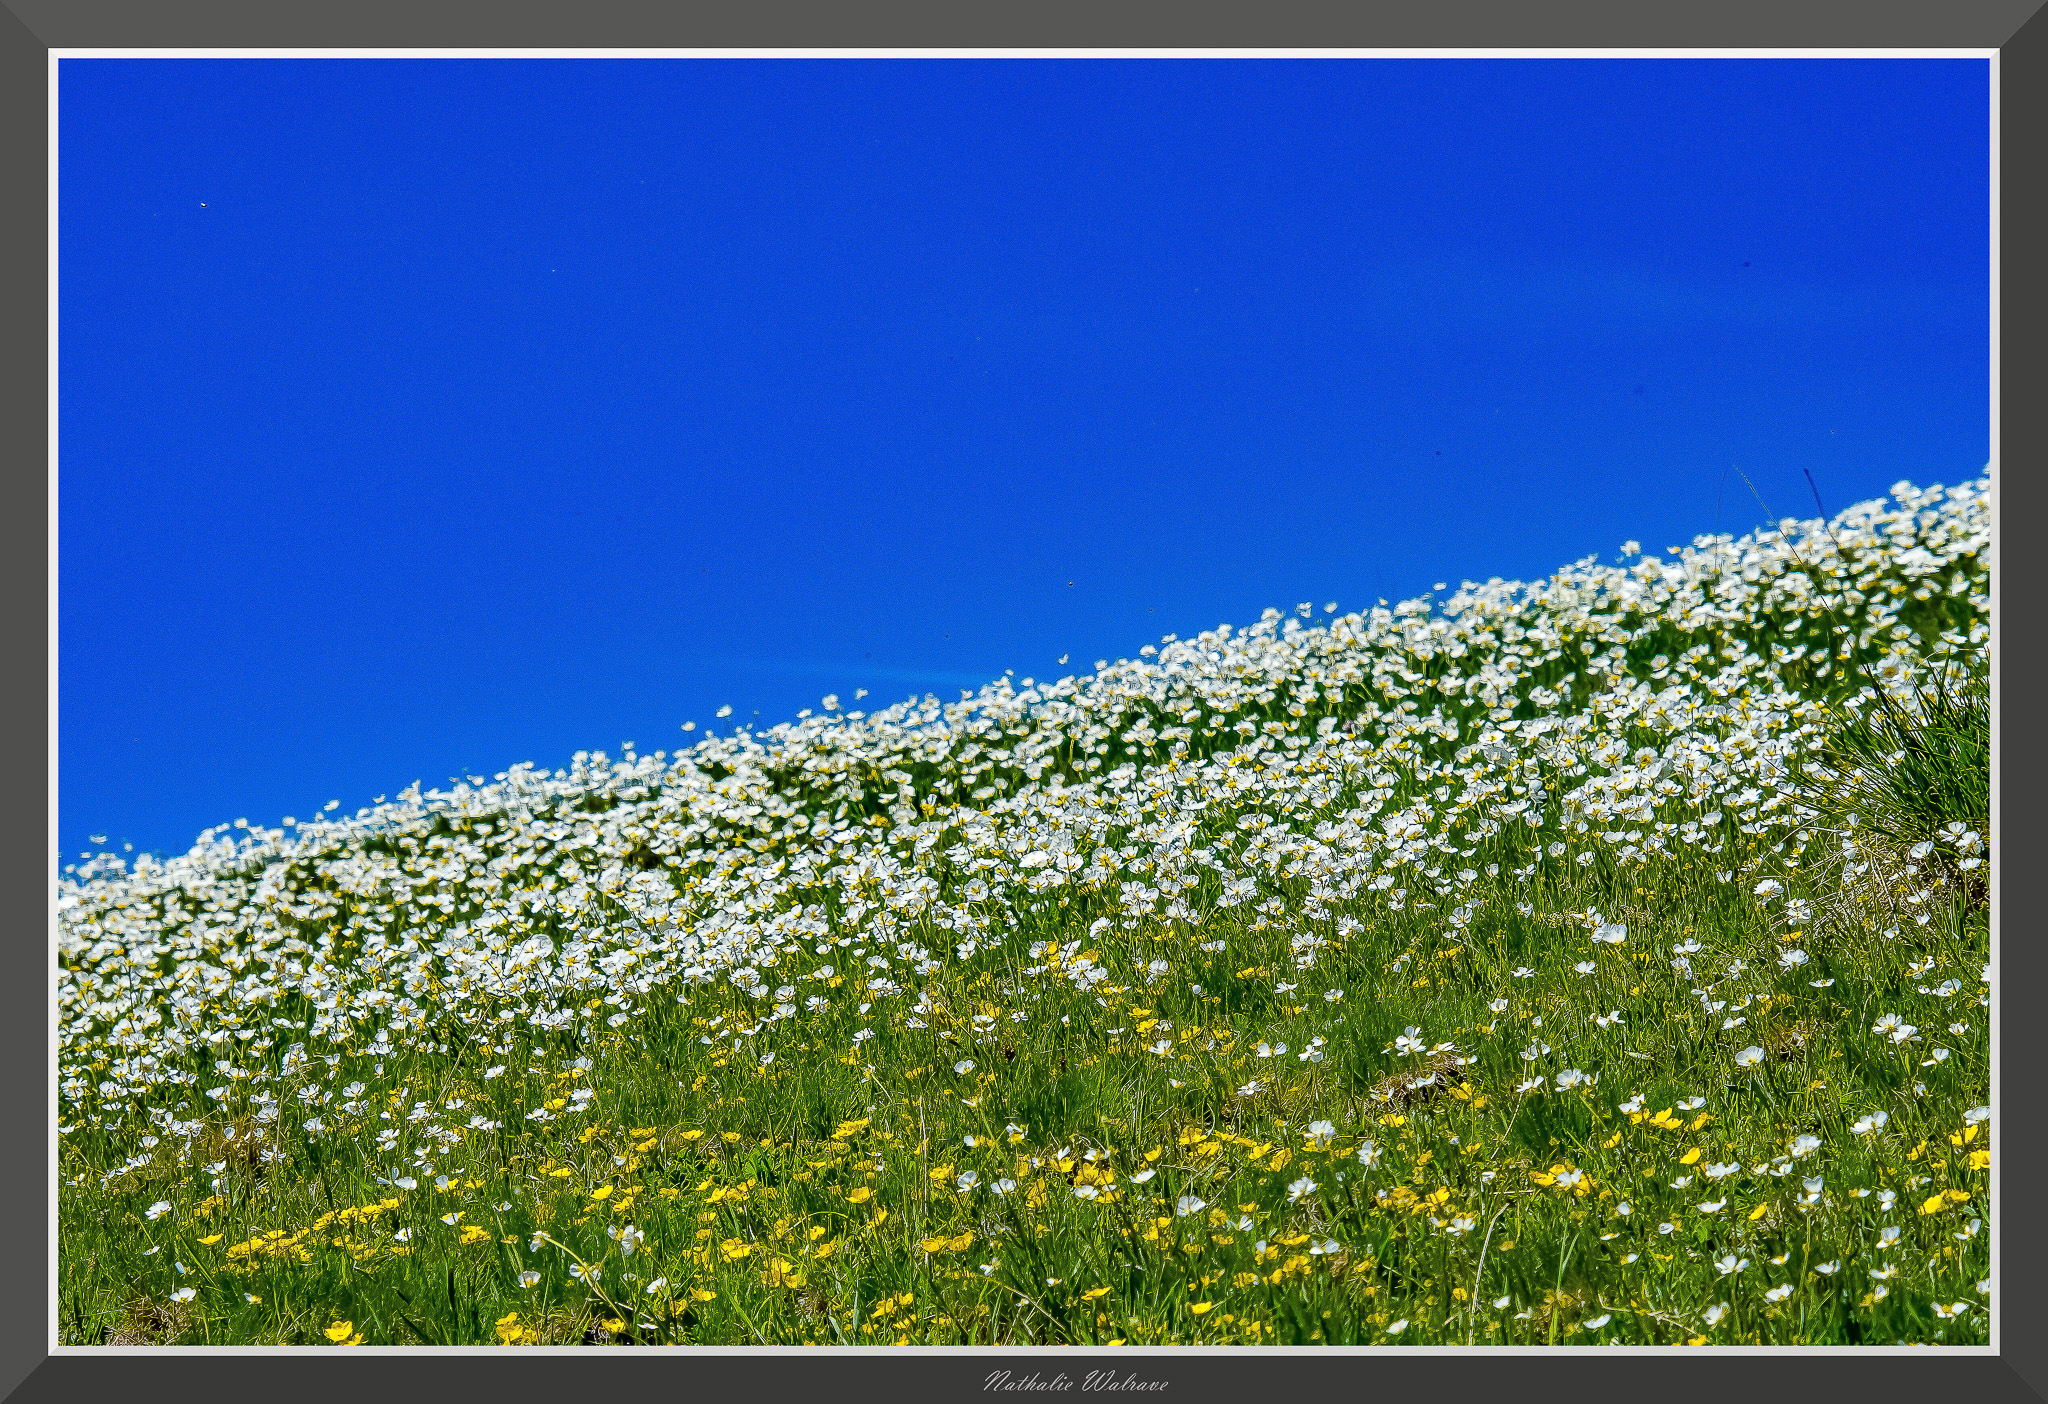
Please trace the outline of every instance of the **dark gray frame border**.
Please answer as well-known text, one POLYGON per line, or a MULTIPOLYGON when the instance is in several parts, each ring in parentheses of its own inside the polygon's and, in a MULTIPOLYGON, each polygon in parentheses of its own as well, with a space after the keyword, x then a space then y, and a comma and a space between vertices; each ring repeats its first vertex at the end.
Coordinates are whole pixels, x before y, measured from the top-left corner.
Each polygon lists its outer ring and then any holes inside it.
MULTIPOLYGON (((319 10, 248 0, 0 0, 1 187, 17 193, 1 210, 0 327, 9 458, 0 585, 17 606, 5 614, 6 653, 20 660, 6 729, 30 756, 46 752, 48 734, 47 233, 48 52, 52 49, 243 48, 1071 48, 2000 49, 2002 466, 1996 492, 2003 542, 2039 515, 2037 464, 2048 458, 2038 388, 2048 377, 2036 329, 2048 308, 2040 265, 2024 260, 2048 239, 2039 171, 2048 166, 2048 22, 2034 17, 2043 0, 1772 0, 1734 0, 1683 10, 1624 0, 1577 0, 1535 8, 1520 0, 1479 0, 1381 13, 1288 0, 1251 7, 1114 4, 969 8, 901 0, 885 11, 794 0, 701 13, 634 0, 590 0, 575 6, 460 0, 372 0, 319 10)), ((920 1399, 977 1396, 987 1371, 1002 1366, 1079 1379, 1105 1366, 1168 1382, 1172 1396, 1239 1400, 1262 1389, 1439 1390, 1454 1376, 1460 1393, 1632 1388, 1719 1397, 1732 1387, 1801 1401, 1842 1392, 1876 1400, 1952 1391, 1983 1403, 2048 1398, 2048 1350, 2033 1332, 2045 1294, 2030 1269, 2048 1211, 2022 1189, 1999 1201, 2001 1357, 1702 1354, 1678 1372, 1664 1355, 1535 1361, 1525 1356, 1052 1353, 1021 1357, 894 1352, 859 1355, 517 1357, 362 1356, 336 1369, 295 1356, 48 1357, 48 1242, 39 1222, 0 1287, 0 1395, 30 1400, 131 1396, 151 1388, 359 1391, 367 1385, 403 1397, 553 1397, 582 1388, 757 1390, 792 1396, 886 1389, 920 1399)), ((48 1203, 49 970, 37 978, 6 981, 0 1067, 37 1070, 4 1086, 10 1150, 0 1165, 15 1205, 48 1203)), ((2035 747, 2006 704, 2032 701, 2036 651, 2012 646, 2010 599, 2037 597, 2042 572, 2027 556, 2000 560, 2000 793, 2030 794, 2035 747)), ((19 945, 48 951, 48 793, 40 806, 0 810, 0 878, 21 913, 19 945)), ((2044 1135, 2028 1112, 2033 1079, 2003 1075, 2048 1063, 2040 1022, 2002 1012, 2000 1059, 2003 1166, 2033 1165, 2044 1135)), ((2001 992, 2040 990, 2048 955, 2009 938, 2001 922, 2001 992)), ((2039 823, 2015 805, 2004 807, 2021 825, 2020 843, 2039 823)))

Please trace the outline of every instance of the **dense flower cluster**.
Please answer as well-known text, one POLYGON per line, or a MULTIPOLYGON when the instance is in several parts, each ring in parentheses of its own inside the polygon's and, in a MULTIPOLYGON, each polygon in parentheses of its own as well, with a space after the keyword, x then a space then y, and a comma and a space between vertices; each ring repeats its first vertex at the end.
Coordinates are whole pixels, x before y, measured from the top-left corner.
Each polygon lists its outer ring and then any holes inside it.
POLYGON ((1961 594, 1986 613, 1987 486, 1981 482, 1853 507, 1830 525, 1796 522, 1609 567, 1584 559, 1543 582, 1466 584, 1435 609, 1422 599, 1309 627, 1310 607, 1165 643, 1079 679, 1000 681, 957 703, 913 699, 869 715, 825 698, 824 712, 756 734, 709 737, 673 756, 583 754, 553 775, 524 766, 444 792, 413 789, 354 817, 205 835, 189 854, 162 864, 109 855, 65 876, 58 902, 66 1108, 106 1115, 154 1085, 163 1058, 290 1008, 308 1038, 337 1046, 436 1043, 508 1020, 555 1028, 598 1017, 616 1028, 677 985, 726 979, 764 1001, 811 946, 870 940, 868 988, 906 1006, 941 959, 967 960, 1027 906, 1072 887, 1116 893, 1127 923, 1160 916, 1195 927, 1214 910, 1245 906, 1277 919, 1277 877, 1310 879, 1295 950, 1302 967, 1348 930, 1318 919, 1322 898, 1440 905, 1452 929, 1470 920, 1473 873, 1457 864, 1475 841, 1516 824, 1543 835, 1550 861, 1645 863, 1679 845, 1704 845, 1729 816, 1748 834, 1791 825, 1800 807, 1792 775, 1823 729, 1813 687, 1856 650, 1892 680, 1985 651, 1989 623, 1923 641, 1906 620, 1914 601, 1961 594), (1640 723, 1666 738, 1661 748, 1627 746, 1621 733, 1640 723), (1631 645, 1669 635, 1672 648, 1632 667, 1631 645), (98 1047, 113 1059, 96 1084, 78 1062, 98 1047), (1553 687, 1530 678, 1561 659, 1576 665, 1553 687), (1831 649, 1833 619, 1854 633, 1831 649))

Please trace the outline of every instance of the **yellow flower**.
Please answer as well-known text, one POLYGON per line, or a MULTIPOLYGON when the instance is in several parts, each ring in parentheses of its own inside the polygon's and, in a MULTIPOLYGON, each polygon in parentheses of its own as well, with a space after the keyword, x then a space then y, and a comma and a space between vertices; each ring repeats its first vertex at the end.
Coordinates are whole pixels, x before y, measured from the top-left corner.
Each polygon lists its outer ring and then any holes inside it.
POLYGON ((1937 1192, 1920 1205, 1919 1211, 1923 1216, 1938 1212, 1946 1206, 1946 1195, 1937 1192))
POLYGON ((702 1288, 692 1289, 689 1295, 694 1300, 701 1302, 707 1302, 715 1299, 717 1295, 715 1291, 702 1288))
POLYGON ((1202 1301, 1204 1302, 1191 1303, 1189 1308, 1192 1313, 1198 1315, 1205 1314, 1214 1307, 1214 1301, 1202 1301))
POLYGON ((1091 1300, 1105 1296, 1112 1290, 1105 1286, 1092 1289, 1082 1294, 1084 1300, 1091 1300))
POLYGON ((352 1321, 339 1320, 324 1330, 323 1334, 332 1342, 338 1345, 358 1345, 364 1340, 360 1333, 356 1333, 352 1321))
POLYGON ((197 1240, 203 1245, 211 1245, 220 1241, 224 1235, 219 1233, 197 1240))
POLYGON ((610 1197, 614 1190, 614 1186, 606 1185, 593 1191, 591 1197, 593 1201, 601 1201, 610 1197))
POLYGON ((870 1187, 862 1186, 849 1191, 846 1196, 849 1202, 856 1204, 864 1203, 872 1197, 873 1191, 870 1187))

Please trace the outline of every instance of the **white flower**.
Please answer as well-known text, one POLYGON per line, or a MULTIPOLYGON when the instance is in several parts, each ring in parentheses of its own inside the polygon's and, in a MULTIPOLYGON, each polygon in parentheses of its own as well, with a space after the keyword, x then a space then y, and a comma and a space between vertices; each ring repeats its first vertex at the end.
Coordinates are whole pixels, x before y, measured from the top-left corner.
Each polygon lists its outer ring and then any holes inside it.
POLYGON ((1789 1147, 1790 1154, 1797 1158, 1802 1158, 1819 1149, 1822 1143, 1819 1138, 1810 1134, 1800 1134, 1793 1139, 1789 1147))
POLYGON ((1596 963, 1591 961, 1578 962, 1573 968, 1576 972, 1584 976, 1589 976, 1595 973, 1597 969, 1596 963))
POLYGON ((1185 1195, 1176 1200, 1175 1210, 1177 1215, 1183 1217, 1196 1213, 1207 1206, 1207 1202, 1197 1197, 1185 1195))
POLYGON ((1007 1178, 1000 1178, 990 1186, 997 1195, 1006 1195, 1016 1189, 1016 1182, 1007 1178))
POLYGON ((196 1295, 196 1289, 188 1286, 178 1289, 169 1295, 171 1301, 181 1303, 191 1301, 196 1295))
POLYGON ((1154 1178, 1157 1172, 1153 1169, 1149 1168, 1135 1173, 1130 1178, 1132 1183, 1144 1183, 1154 1178))
POLYGON ((1612 1313, 1604 1313, 1596 1317, 1586 1319, 1581 1324, 1586 1330, 1596 1330, 1606 1325, 1612 1318, 1612 1313))
POLYGON ((960 1174, 957 1179, 957 1184, 962 1193, 970 1191, 980 1182, 978 1172, 970 1169, 960 1174))
POLYGON ((1532 969, 1527 967, 1518 967, 1511 972, 1513 977, 1522 979, 1533 978, 1536 972, 1532 969))
POLYGON ((145 1212, 148 1219, 153 1220, 164 1216, 172 1211, 172 1205, 167 1201, 159 1200, 150 1205, 145 1212))
POLYGON ((645 1294, 652 1295, 668 1285, 666 1276, 657 1278, 646 1284, 643 1290, 645 1294))
POLYGON ((1792 1284, 1786 1283, 1764 1292, 1765 1299, 1774 1302, 1782 1301, 1791 1295, 1794 1289, 1792 1284))
POLYGON ((1745 1068, 1757 1066, 1764 1060, 1764 1052, 1759 1046, 1749 1046, 1736 1053, 1734 1061, 1737 1066, 1745 1068))
MULTIPOLYGON (((1420 1038, 1420 1027, 1411 1025, 1407 1027, 1404 1033, 1394 1040, 1394 1049, 1398 1057, 1425 1052, 1428 1045, 1420 1038)), ((1261 1057, 1265 1046, 1261 1045, 1261 1057)))
POLYGON ((954 1073, 963 1075, 972 1072, 976 1065, 972 1059, 962 1059, 954 1064, 954 1073))
POLYGON ((1705 1323, 1710 1326, 1717 1325, 1726 1314, 1729 1309, 1729 1303, 1723 1302, 1707 1309, 1704 1315, 1705 1323))
POLYGON ((1318 1188, 1317 1183, 1304 1175, 1288 1186, 1290 1202, 1298 1202, 1318 1188))
POLYGON ((1565 1070, 1556 1075, 1555 1082, 1560 1091, 1568 1090, 1581 1084, 1590 1085, 1594 1080, 1593 1076, 1574 1068, 1565 1070))
POLYGON ((1798 949, 1788 949, 1780 953, 1779 962, 1782 967, 1788 970, 1794 969, 1807 962, 1808 958, 1806 951, 1798 949))
POLYGON ((1745 1258, 1738 1259, 1735 1255, 1731 1253, 1717 1260, 1713 1264, 1718 1274, 1724 1276, 1735 1274, 1745 1269, 1749 1265, 1749 1260, 1745 1258))
POLYGON ((1767 903, 1771 900, 1784 892, 1784 885, 1776 879, 1767 878, 1757 884, 1753 891, 1753 895, 1760 897, 1767 903))
POLYGON ((1963 1119, 1966 1124, 1978 1123, 1989 1119, 1991 1115, 1991 1108, 1987 1105, 1975 1107, 1964 1113, 1963 1119))
POLYGON ((1372 1168, 1378 1164, 1382 1154, 1381 1149, 1376 1143, 1368 1140, 1358 1146, 1357 1157, 1362 1166, 1366 1168, 1372 1168))
POLYGON ((1852 1133, 1859 1135, 1871 1135, 1882 1131, 1888 1120, 1888 1112, 1876 1111, 1861 1118, 1852 1125, 1852 1133))
POLYGON ((1388 1335, 1397 1335, 1404 1331, 1409 1322, 1404 1318, 1391 1323, 1385 1328, 1388 1335))
POLYGON ((1728 1162, 1724 1163, 1715 1163, 1704 1165, 1700 1172, 1709 1178, 1718 1179, 1736 1172, 1741 1168, 1739 1162, 1728 1162))

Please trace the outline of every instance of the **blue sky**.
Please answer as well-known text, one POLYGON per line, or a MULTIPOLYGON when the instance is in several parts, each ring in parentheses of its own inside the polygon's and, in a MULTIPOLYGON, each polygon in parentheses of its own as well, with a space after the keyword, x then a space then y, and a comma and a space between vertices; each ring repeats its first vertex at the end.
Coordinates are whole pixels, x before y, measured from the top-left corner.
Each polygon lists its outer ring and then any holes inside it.
POLYGON ((1810 469, 1831 512, 1892 484, 1973 478, 1989 458, 1988 65, 1984 60, 807 61, 63 60, 60 73, 60 849, 185 850, 202 827, 243 816, 262 823, 524 761, 557 768, 578 749, 673 749, 723 703, 767 726, 832 692, 953 697, 1004 672, 1053 678, 1159 640, 1312 600, 1354 609, 1468 578, 1528 578, 1636 538, 1652 551, 1762 519, 1738 467, 1775 515, 1811 515, 1810 469))

